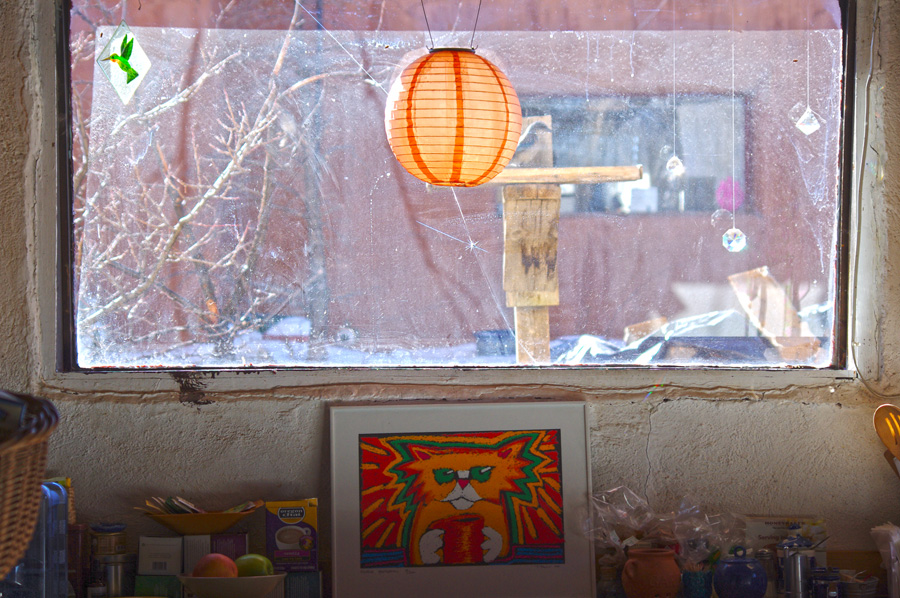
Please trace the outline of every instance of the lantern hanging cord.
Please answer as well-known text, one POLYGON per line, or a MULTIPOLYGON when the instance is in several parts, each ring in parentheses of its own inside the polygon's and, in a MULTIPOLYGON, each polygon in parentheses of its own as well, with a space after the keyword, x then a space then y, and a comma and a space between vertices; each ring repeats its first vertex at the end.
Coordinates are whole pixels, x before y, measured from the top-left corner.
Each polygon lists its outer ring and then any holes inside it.
POLYGON ((474 43, 475 33, 477 29, 477 25, 480 14, 482 4, 482 0, 479 0, 479 4, 477 9, 475 22, 473 28, 472 37, 470 42, 470 46, 473 51, 475 48, 474 43))
POLYGON ((428 31, 431 42, 431 46, 428 50, 432 50, 435 46, 432 33, 428 22, 427 15, 424 3, 424 0, 420 0, 422 6, 424 19, 425 19, 425 23, 428 31))

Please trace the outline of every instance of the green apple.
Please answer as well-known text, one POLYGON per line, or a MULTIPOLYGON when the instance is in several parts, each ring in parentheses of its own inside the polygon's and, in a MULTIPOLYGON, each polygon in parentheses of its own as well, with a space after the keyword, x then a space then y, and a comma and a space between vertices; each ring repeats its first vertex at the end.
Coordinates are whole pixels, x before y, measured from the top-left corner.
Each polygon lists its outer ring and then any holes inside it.
POLYGON ((270 575, 274 575, 274 570, 272 562, 266 557, 262 555, 250 553, 239 557, 235 560, 239 577, 259 576, 270 575))

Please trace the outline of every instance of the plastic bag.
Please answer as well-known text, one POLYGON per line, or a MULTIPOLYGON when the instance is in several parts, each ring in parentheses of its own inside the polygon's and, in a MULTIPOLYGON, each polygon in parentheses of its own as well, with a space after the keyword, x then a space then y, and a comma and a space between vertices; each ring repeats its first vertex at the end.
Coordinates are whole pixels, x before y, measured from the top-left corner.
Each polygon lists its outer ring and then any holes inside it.
POLYGON ((711 514, 689 500, 684 500, 674 518, 673 531, 678 543, 681 560, 686 567, 697 571, 715 564, 722 555, 730 552, 733 547, 744 542, 746 529, 746 523, 740 516, 729 513, 711 514))
POLYGON ((625 548, 635 543, 644 537, 646 531, 653 526, 656 516, 645 500, 626 487, 622 486, 592 496, 591 501, 593 519, 588 530, 589 537, 594 541, 598 563, 602 566, 609 565, 617 566, 623 564, 625 559, 625 548))

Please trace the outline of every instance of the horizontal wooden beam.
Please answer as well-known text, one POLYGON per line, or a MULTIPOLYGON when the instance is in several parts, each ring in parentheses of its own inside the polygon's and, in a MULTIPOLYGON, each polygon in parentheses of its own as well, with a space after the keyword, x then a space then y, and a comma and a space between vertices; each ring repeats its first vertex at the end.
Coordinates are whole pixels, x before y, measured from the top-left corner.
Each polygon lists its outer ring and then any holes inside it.
POLYGON ((608 182, 619 182, 640 180, 643 175, 642 166, 587 167, 565 167, 523 168, 513 167, 505 169, 487 184, 538 184, 542 183, 563 184, 590 184, 608 182))

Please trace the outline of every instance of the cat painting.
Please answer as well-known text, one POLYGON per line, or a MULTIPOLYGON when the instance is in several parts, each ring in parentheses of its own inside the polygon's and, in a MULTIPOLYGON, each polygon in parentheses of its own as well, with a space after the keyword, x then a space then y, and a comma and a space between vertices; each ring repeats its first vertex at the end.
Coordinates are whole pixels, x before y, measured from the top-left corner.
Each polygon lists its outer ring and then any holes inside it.
POLYGON ((423 566, 476 565, 527 562, 561 562, 563 536, 559 458, 559 430, 424 434, 360 437, 362 566, 423 566))

